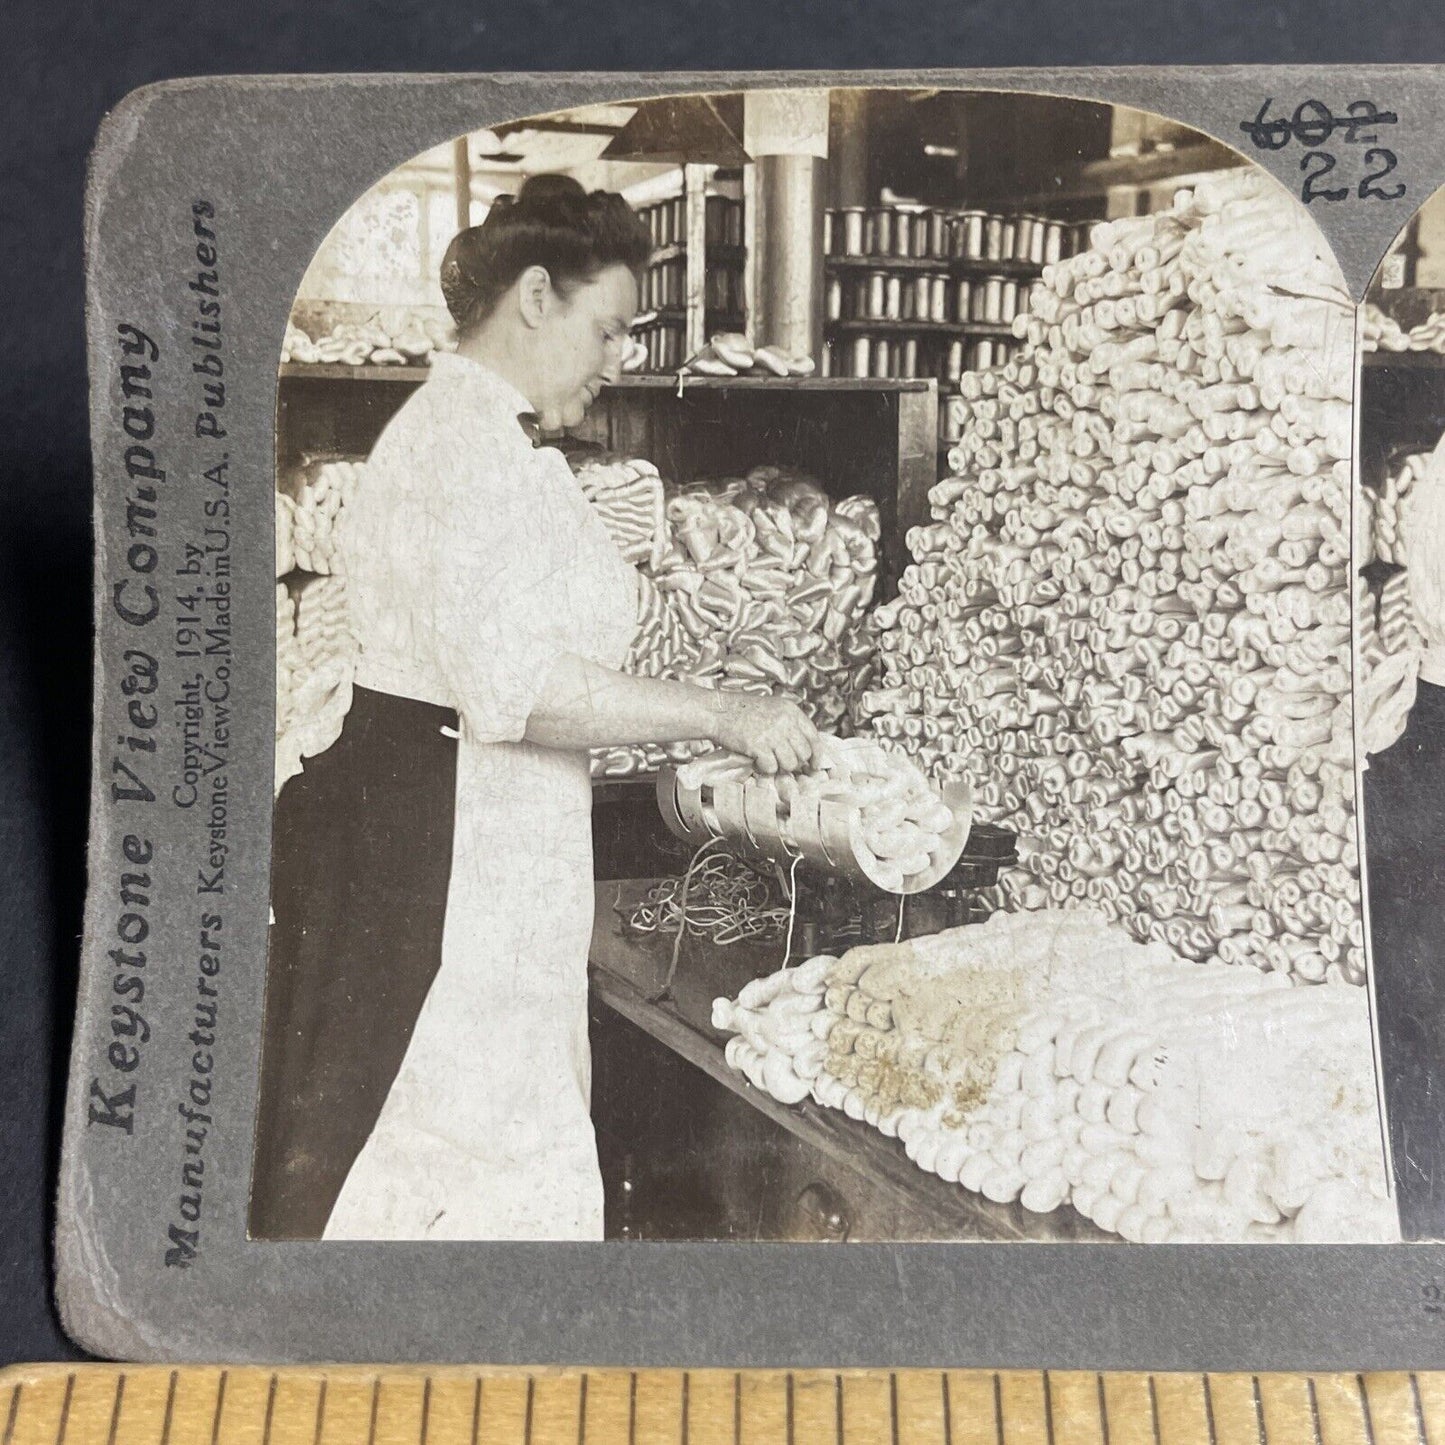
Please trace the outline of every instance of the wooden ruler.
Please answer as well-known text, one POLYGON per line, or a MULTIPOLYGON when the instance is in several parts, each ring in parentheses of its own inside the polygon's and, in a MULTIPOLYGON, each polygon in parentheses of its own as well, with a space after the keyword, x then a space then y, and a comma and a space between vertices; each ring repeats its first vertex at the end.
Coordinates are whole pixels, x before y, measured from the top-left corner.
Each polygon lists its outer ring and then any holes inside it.
POLYGON ((939 1370, 773 1371, 351 1367, 39 1366, 0 1371, 0 1445, 383 1445, 909 1445, 1404 1445, 1445 1445, 1445 1374, 1169 1374, 939 1370))

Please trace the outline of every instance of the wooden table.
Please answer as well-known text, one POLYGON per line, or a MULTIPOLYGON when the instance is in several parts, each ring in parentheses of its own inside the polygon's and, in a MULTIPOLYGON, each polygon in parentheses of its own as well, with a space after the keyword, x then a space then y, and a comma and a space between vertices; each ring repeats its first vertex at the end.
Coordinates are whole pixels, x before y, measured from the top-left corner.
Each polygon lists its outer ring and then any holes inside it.
MULTIPOLYGON (((913 1238, 985 1240, 1089 1240, 1118 1242, 1066 1207, 1047 1215, 1032 1214, 1016 1203, 1002 1206, 916 1167, 900 1144, 862 1122, 808 1100, 797 1106, 785 1106, 753 1086, 724 1062, 726 1036, 709 1023, 714 998, 735 995, 748 980, 776 969, 782 956, 779 944, 717 946, 690 937, 685 945, 670 999, 658 1000, 671 957, 672 936, 643 938, 624 929, 616 907, 637 900, 647 881, 600 882, 590 962, 594 997, 798 1141, 818 1172, 837 1181, 845 1194, 877 1199, 891 1219, 908 1218, 913 1238)), ((898 1235, 870 1232, 869 1218, 854 1214, 849 1238, 894 1238, 898 1235)), ((864 1216, 878 1215, 877 1206, 862 1211, 864 1216)))

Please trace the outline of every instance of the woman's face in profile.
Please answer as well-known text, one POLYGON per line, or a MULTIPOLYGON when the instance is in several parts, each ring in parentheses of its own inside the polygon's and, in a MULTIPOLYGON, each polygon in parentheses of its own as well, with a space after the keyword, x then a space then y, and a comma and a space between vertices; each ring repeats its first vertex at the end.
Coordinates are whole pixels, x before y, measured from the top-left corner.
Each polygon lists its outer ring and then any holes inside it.
POLYGON ((544 427, 578 425, 604 385, 619 379, 627 339, 639 300, 636 282, 628 267, 617 265, 604 269, 594 279, 579 286, 566 299, 554 291, 546 323, 545 343, 549 361, 545 395, 539 407, 544 427))

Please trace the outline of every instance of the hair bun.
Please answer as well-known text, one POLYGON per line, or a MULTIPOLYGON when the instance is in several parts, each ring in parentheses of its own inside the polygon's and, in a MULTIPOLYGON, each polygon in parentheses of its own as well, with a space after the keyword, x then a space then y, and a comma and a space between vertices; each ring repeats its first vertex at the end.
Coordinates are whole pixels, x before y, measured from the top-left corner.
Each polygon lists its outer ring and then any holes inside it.
POLYGON ((573 177, 554 173, 541 173, 526 178, 517 193, 516 202, 529 208, 544 207, 559 201, 586 201, 587 192, 580 182, 573 177))
POLYGON ((455 323, 461 326, 473 308, 479 288, 479 274, 484 268, 483 255, 485 244, 482 225, 461 230, 449 244, 440 269, 440 286, 446 306, 455 323))
POLYGON ((607 265, 625 265, 639 278, 652 250, 650 235, 622 196, 599 189, 590 193, 571 176, 545 173, 527 177, 513 196, 497 196, 482 224, 461 230, 449 244, 438 277, 446 306, 462 333, 491 313, 501 295, 529 265, 544 266, 555 288, 565 293, 607 265))

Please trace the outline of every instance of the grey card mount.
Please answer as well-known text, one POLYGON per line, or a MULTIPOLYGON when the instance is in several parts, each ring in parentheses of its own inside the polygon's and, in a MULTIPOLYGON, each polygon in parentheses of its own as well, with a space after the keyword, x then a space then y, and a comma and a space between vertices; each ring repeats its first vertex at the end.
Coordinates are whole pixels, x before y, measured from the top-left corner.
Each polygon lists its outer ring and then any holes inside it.
POLYGON ((1443 1356, 1445 995, 1434 975, 1445 627, 1445 71, 1407 68, 241 78, 168 82, 130 95, 102 127, 87 197, 88 322, 96 499, 96 715, 89 897, 59 1206, 59 1298, 69 1329, 95 1352, 133 1358, 1207 1368, 1429 1365, 1443 1356))

